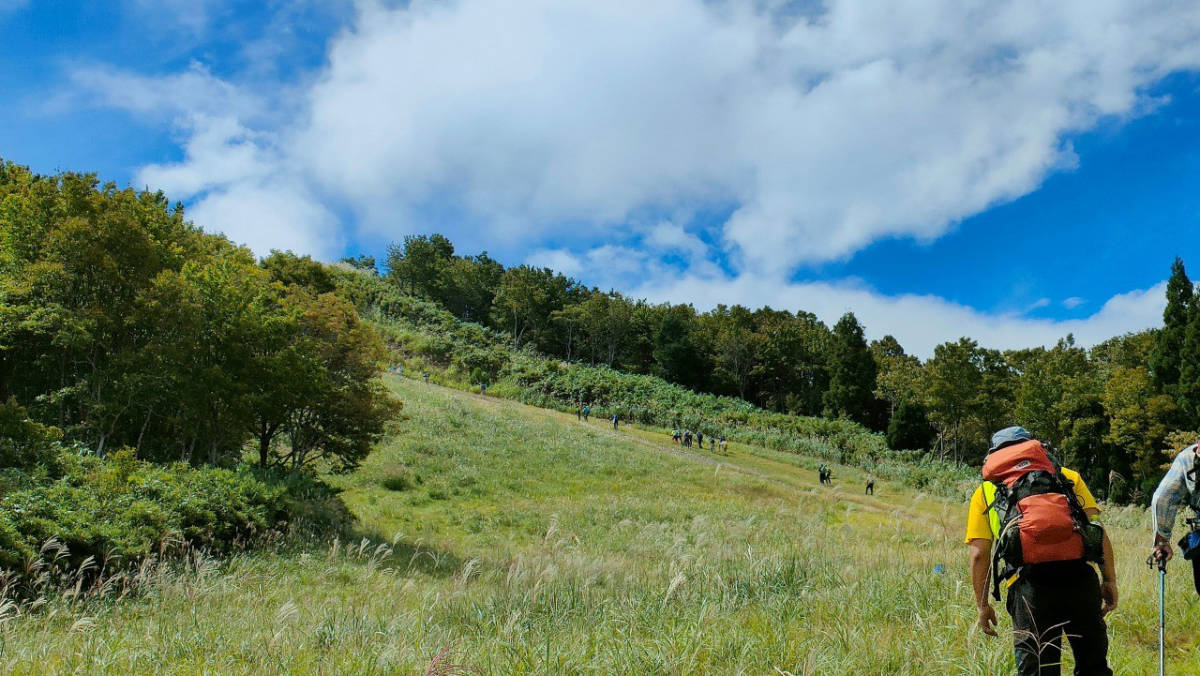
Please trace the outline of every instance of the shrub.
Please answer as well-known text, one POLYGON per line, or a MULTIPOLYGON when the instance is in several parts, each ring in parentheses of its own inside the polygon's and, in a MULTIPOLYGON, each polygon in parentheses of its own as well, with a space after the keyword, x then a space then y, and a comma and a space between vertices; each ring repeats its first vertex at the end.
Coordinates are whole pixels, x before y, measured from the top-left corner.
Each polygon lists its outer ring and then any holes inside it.
POLYGON ((159 465, 137 460, 128 448, 105 458, 83 456, 59 449, 55 461, 60 469, 56 476, 22 473, 20 480, 9 475, 8 489, 0 498, 0 567, 18 573, 48 540, 56 540, 64 545, 68 554, 54 563, 61 568, 72 568, 93 556, 97 562, 107 562, 108 569, 134 565, 148 556, 174 552, 185 545, 220 554, 250 545, 264 536, 295 529, 324 530, 345 527, 350 517, 332 489, 308 475, 265 473, 248 467, 233 469, 193 468, 183 464, 159 465))

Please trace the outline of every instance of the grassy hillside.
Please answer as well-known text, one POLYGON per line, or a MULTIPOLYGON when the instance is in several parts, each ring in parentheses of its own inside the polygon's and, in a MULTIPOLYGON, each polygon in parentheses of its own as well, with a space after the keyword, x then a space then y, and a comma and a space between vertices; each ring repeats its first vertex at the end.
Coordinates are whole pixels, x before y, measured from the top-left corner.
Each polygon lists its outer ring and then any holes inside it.
MULTIPOLYGON (((614 432, 603 420, 584 425, 569 415, 393 377, 388 383, 407 404, 398 432, 353 475, 337 478, 363 529, 361 542, 294 543, 275 553, 247 553, 220 563, 197 557, 184 567, 146 568, 141 590, 126 599, 54 597, 28 613, 0 605, 0 671, 18 673, 72 672, 279 673, 287 672, 452 673, 458 665, 484 673, 911 673, 1006 673, 1010 643, 970 632, 974 618, 961 539, 964 499, 947 501, 884 480, 873 498, 861 495, 862 473, 836 465, 834 487, 818 487, 812 457, 731 444, 729 456, 677 449, 663 436, 643 429, 614 432)), ((1141 563, 1148 532, 1143 511, 1126 509, 1107 518, 1121 559, 1122 603, 1112 620, 1113 660, 1120 673, 1148 673, 1155 658, 1156 580, 1141 563)), ((1194 632, 1200 617, 1182 566, 1174 567, 1167 620, 1175 672, 1200 670, 1194 632)))
POLYGON ((902 481, 910 486, 951 496, 962 493, 978 473, 972 468, 934 458, 924 451, 889 450, 883 435, 871 432, 856 422, 770 412, 739 399, 696 392, 650 375, 626 373, 606 367, 558 360, 530 350, 514 350, 509 337, 471 322, 464 322, 432 302, 398 292, 392 284, 374 276, 339 270, 336 277, 340 291, 355 302, 364 316, 385 336, 397 359, 412 375, 429 372, 434 383, 478 391, 480 379, 490 383, 488 394, 542 407, 573 411, 579 402, 589 402, 597 418, 619 413, 622 419, 665 430, 675 425, 758 445, 871 469, 876 475, 902 481))

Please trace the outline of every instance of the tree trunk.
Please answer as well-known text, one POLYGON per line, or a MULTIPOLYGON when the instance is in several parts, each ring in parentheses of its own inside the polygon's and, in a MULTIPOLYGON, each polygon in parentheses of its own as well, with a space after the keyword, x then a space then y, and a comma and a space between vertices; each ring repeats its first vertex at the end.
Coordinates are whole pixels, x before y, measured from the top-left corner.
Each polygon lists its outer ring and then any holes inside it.
POLYGON ((141 456, 141 451, 144 435, 147 429, 151 419, 153 411, 152 407, 148 412, 145 420, 139 432, 135 451, 135 455, 140 458, 141 456))

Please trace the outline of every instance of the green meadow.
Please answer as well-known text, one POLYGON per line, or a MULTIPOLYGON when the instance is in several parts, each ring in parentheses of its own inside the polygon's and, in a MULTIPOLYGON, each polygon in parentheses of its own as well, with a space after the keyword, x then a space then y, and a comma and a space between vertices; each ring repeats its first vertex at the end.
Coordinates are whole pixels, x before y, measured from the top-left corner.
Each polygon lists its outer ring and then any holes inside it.
MULTIPOLYGON (((962 534, 966 496, 950 500, 880 479, 873 497, 863 495, 864 473, 835 465, 833 487, 817 486, 816 459, 731 442, 726 455, 675 446, 661 429, 623 428, 615 433, 607 421, 580 422, 570 415, 391 376, 387 384, 406 403, 393 435, 353 474, 330 477, 359 521, 355 535, 328 541, 287 540, 274 548, 217 559, 195 554, 186 561, 144 565, 137 585, 125 593, 56 592, 28 606, 0 605, 0 672, 23 674, 62 673, 500 673, 997 674, 1011 670, 1010 642, 976 633, 962 534)), ((1120 560, 1121 606, 1110 619, 1111 660, 1118 673, 1149 674, 1157 665, 1157 578, 1144 566, 1149 530, 1145 510, 1118 507, 1105 515, 1120 560)), ((1200 673, 1194 628, 1200 621, 1189 572, 1177 564, 1169 577, 1168 662, 1173 673, 1200 673)))

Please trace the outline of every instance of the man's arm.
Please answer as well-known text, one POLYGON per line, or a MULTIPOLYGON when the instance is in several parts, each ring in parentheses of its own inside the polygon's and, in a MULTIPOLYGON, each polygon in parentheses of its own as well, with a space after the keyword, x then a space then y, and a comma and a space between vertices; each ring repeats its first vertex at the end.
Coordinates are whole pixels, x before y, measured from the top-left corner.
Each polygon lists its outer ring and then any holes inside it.
POLYGON ((1190 469, 1192 454, 1181 452, 1177 457, 1153 494, 1150 508, 1154 518, 1154 557, 1167 561, 1173 556, 1173 551, 1169 543, 1178 508, 1187 498, 1186 474, 1190 469))
POLYGON ((977 624, 984 633, 993 636, 998 636, 995 627, 997 621, 996 614, 988 599, 988 586, 991 570, 991 540, 982 538, 974 538, 968 544, 969 550, 969 563, 973 588, 978 612, 977 624))
MULTIPOLYGON (((1101 596, 1103 601, 1102 614, 1106 615, 1117 608, 1119 597, 1115 568, 1115 559, 1112 545, 1106 530, 1103 539, 1103 562, 1101 566, 1101 596)), ((1099 508, 1086 508, 1085 512, 1089 518, 1094 518, 1100 515, 1099 508)))

